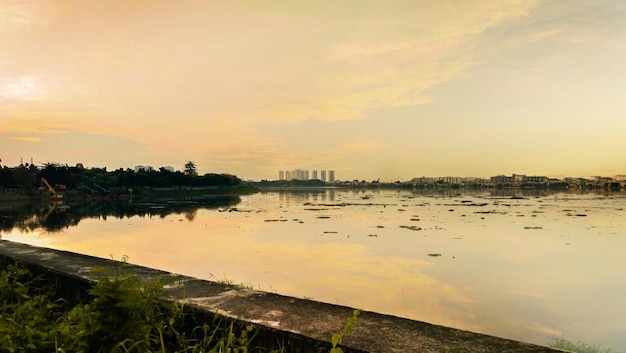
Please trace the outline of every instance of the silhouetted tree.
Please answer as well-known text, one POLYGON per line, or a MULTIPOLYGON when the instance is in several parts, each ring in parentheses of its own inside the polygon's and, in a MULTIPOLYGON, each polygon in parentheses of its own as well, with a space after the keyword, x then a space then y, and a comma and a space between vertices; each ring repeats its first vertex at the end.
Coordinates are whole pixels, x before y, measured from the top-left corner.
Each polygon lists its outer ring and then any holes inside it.
POLYGON ((196 165, 193 161, 188 161, 185 165, 185 174, 189 175, 190 176, 197 176, 196 165))

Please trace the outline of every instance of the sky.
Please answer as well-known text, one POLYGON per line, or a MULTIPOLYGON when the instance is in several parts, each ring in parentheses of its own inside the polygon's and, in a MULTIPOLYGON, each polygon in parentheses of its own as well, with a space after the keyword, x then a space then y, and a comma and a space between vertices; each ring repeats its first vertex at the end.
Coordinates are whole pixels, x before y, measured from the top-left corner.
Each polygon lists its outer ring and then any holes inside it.
POLYGON ((114 170, 138 165, 171 166, 181 171, 187 161, 194 161, 199 173, 231 173, 245 180, 278 179, 279 170, 334 170, 338 180, 404 181, 423 176, 490 176, 504 174, 587 177, 626 174, 626 14, 626 2, 617 0, 466 0, 218 1, 114 0, 104 1, 4 0, 0 2, 0 157, 2 165, 57 163, 114 170))

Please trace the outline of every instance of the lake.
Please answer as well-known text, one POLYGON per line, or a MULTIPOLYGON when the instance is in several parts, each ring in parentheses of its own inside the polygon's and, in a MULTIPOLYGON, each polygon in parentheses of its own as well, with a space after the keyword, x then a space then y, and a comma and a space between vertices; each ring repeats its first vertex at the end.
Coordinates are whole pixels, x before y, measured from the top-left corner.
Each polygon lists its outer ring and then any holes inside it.
POLYGON ((551 193, 543 191, 496 190, 482 191, 448 190, 438 193, 389 190, 299 189, 266 191, 210 207, 198 208, 192 204, 172 209, 167 204, 111 205, 95 203, 64 209, 40 209, 0 233, 2 239, 107 258, 120 259, 127 254, 129 262, 201 278, 240 284, 260 290, 343 305, 547 346, 555 335, 600 346, 626 352, 626 193, 601 194, 590 192, 551 193), (98 207, 108 210, 99 214, 98 207))

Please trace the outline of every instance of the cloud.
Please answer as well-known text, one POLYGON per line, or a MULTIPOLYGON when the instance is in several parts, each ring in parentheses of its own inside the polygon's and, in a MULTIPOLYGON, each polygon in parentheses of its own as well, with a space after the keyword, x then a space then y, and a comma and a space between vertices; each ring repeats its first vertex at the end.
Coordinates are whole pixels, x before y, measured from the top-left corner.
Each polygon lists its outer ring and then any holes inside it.
POLYGON ((0 79, 0 101, 19 100, 17 101, 26 100, 36 100, 42 98, 39 87, 40 78, 35 76, 21 76, 17 77, 0 79))
POLYGON ((17 136, 13 137, 8 137, 9 140, 20 142, 27 142, 38 143, 42 141, 42 139, 38 137, 26 136, 17 136))
MULTIPOLYGON (((299 121, 312 118, 328 120, 363 119, 377 108, 427 104, 432 98, 425 95, 427 89, 459 76, 471 62, 476 35, 504 20, 527 14, 533 3, 495 3, 491 1, 419 5, 411 1, 396 1, 388 4, 366 3, 335 4, 326 3, 268 6, 224 3, 206 7, 191 3, 186 5, 162 3, 145 8, 112 1, 106 5, 72 4, 51 6, 55 11, 38 11, 48 15, 45 29, 34 33, 31 39, 50 44, 41 46, 42 55, 27 59, 29 72, 46 71, 52 83, 50 90, 71 100, 72 104, 87 110, 96 109, 114 125, 128 124, 132 130, 139 130, 135 120, 151 119, 156 125, 165 124, 175 113, 179 119, 212 119, 254 121, 299 121), (102 19, 101 13, 119 13, 115 18, 102 19)), ((23 44, 13 43, 20 53, 23 44)), ((11 89, 14 93, 20 90, 16 86, 11 89)))

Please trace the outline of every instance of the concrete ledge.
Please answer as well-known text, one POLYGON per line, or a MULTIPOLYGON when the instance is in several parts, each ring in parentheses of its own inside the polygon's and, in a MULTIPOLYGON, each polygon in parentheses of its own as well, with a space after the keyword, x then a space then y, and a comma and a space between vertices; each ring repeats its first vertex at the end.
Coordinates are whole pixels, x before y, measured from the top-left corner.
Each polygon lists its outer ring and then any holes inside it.
MULTIPOLYGON (((257 340, 274 343, 278 342, 290 352, 328 352, 332 334, 341 332, 346 318, 353 314, 351 308, 264 292, 237 288, 219 283, 175 274, 140 266, 128 265, 125 270, 147 281, 173 276, 177 277, 176 283, 165 287, 166 299, 179 300, 185 298, 185 302, 193 305, 197 312, 211 319, 216 313, 228 320, 237 320, 243 323, 254 323, 260 332, 257 340)), ((344 336, 343 347, 346 352, 423 352, 442 353, 447 346, 450 353, 496 352, 500 353, 527 352, 563 352, 556 349, 509 340, 371 312, 362 312, 359 316, 351 336, 344 336)), ((95 268, 116 265, 115 261, 92 257, 74 253, 37 247, 0 240, 0 268, 17 260, 37 272, 43 271, 54 277, 65 299, 82 297, 95 279, 90 276, 90 271, 95 268)))

